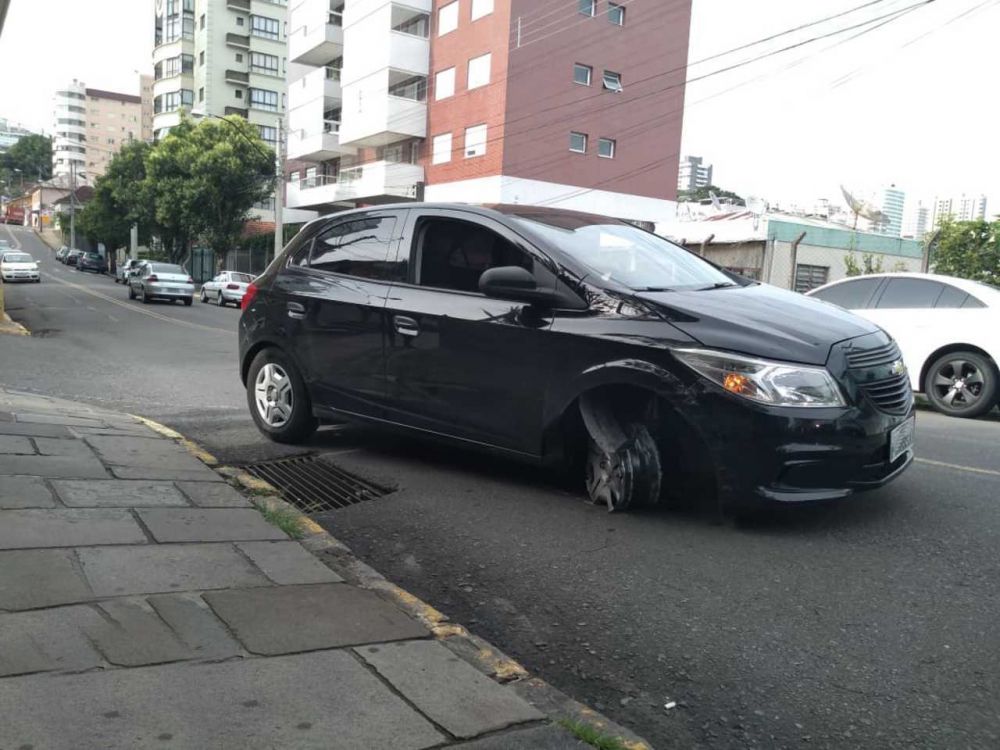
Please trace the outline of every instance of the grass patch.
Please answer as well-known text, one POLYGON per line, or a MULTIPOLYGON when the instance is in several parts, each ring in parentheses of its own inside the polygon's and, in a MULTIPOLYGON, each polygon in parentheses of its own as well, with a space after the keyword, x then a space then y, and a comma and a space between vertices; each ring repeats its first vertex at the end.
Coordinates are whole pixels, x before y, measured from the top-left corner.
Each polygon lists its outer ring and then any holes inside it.
POLYGON ((562 718, 558 723, 580 740, 600 750, 629 750, 627 745, 623 744, 619 739, 602 733, 590 725, 580 722, 562 718))
POLYGON ((301 517, 299 513, 295 511, 285 507, 276 506, 265 503, 257 504, 258 509, 264 517, 266 521, 279 528, 294 539, 300 539, 304 536, 304 532, 301 526, 301 517))

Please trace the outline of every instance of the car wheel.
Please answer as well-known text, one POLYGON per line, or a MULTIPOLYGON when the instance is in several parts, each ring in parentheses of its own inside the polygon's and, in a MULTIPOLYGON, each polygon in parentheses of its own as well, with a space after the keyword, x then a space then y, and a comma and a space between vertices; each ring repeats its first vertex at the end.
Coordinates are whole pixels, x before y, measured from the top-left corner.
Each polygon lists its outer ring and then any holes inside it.
POLYGON ((998 401, 998 375, 996 366, 991 360, 974 352, 958 351, 944 355, 936 360, 928 369, 924 385, 924 392, 935 409, 950 416, 969 418, 981 416, 989 411, 998 401))
POLYGON ((140 299, 143 304, 150 304, 151 298, 147 296, 146 288, 143 285, 140 296, 140 299))
POLYGON ((129 300, 134 300, 136 297, 135 292, 133 287, 129 283, 128 288, 128 296, 129 300))
POLYGON ((186 297, 188 298, 184 298, 184 305, 187 306, 191 306, 193 302, 193 298, 191 297, 186 297))
POLYGON ((304 441, 318 428, 318 421, 312 414, 310 398, 300 374, 295 366, 284 353, 276 349, 266 349, 257 354, 250 366, 246 384, 247 398, 252 417, 258 428, 264 435, 275 442, 296 444, 304 441))
POLYGON ((202 289, 200 293, 200 300, 203 304, 208 302, 208 298, 206 293, 204 289, 202 289))
POLYGON ((624 427, 627 438, 622 446, 612 453, 602 448, 594 439, 590 438, 585 474, 587 492, 592 503, 606 505, 609 512, 620 512, 639 507, 655 505, 659 500, 661 477, 661 466, 658 446, 644 424, 633 423, 624 427))
POLYGON ((220 290, 218 294, 216 305, 223 308, 226 304, 222 291, 220 290))

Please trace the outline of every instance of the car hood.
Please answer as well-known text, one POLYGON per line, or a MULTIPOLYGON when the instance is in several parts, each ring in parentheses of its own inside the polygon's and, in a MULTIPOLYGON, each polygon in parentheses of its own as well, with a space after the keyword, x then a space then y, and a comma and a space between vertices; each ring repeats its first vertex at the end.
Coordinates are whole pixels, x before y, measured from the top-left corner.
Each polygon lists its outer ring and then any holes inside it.
POLYGON ((0 264, 4 270, 37 270, 37 262, 8 262, 0 264))
POLYGON ((732 287, 702 291, 637 292, 636 296, 655 305, 663 311, 675 326, 707 347, 738 352, 754 356, 819 365, 825 363, 834 343, 880 330, 874 324, 836 306, 766 284, 755 284, 744 287, 732 287))

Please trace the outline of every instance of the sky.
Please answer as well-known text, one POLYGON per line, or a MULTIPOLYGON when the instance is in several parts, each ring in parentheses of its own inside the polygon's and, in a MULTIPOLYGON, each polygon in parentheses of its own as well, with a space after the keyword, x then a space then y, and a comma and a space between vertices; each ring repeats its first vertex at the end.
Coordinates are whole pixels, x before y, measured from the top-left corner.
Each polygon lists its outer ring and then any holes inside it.
MULTIPOLYGON (((1000 141, 995 90, 1000 63, 996 32, 1000 27, 1000 0, 937 0, 851 42, 849 32, 691 83, 687 86, 682 151, 713 162, 718 186, 774 201, 808 203, 819 197, 838 199, 841 184, 864 196, 894 182, 911 196, 930 200, 937 194, 984 193, 991 197, 991 211, 1000 211, 1000 141)), ((92 87, 138 94, 138 71, 151 72, 153 0, 12 0, 0 45, 0 116, 34 129, 51 131, 53 91, 75 78, 92 87)), ((786 30, 863 4, 864 0, 693 0, 690 58, 691 63, 786 30)), ((689 80, 798 41, 913 5, 921 0, 881 0, 864 10, 771 42, 689 67, 689 80)))

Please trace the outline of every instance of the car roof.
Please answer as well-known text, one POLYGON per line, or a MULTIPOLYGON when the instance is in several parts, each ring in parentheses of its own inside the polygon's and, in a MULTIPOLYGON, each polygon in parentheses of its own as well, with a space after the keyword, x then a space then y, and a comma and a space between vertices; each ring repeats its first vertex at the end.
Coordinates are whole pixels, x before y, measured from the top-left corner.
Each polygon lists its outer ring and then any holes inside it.
POLYGON ((847 282, 854 281, 864 278, 872 279, 893 278, 906 278, 936 281, 954 286, 970 293, 992 293, 1000 295, 1000 290, 995 289, 986 284, 958 277, 940 274, 911 272, 893 272, 889 273, 879 273, 848 277, 834 281, 812 290, 806 294, 811 294, 820 290, 836 286, 847 282))
POLYGON ((308 222, 307 226, 317 222, 336 217, 345 217, 386 210, 403 210, 410 209, 433 210, 456 210, 494 219, 515 216, 524 218, 567 217, 574 217, 578 219, 589 220, 593 223, 604 223, 625 224, 621 220, 602 215, 549 207, 520 204, 480 204, 453 202, 399 202, 348 210, 324 215, 308 222))

